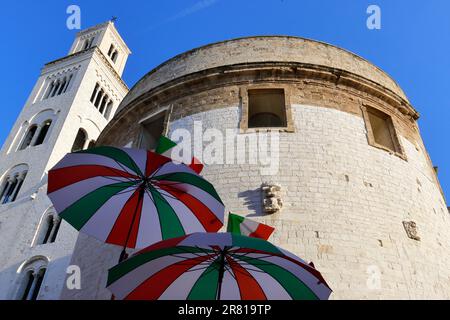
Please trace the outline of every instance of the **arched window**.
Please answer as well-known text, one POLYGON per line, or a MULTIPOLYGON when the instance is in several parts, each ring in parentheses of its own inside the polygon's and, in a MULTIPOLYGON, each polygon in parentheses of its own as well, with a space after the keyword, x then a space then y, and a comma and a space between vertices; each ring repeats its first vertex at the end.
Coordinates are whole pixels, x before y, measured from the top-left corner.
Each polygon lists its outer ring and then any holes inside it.
POLYGON ((86 132, 82 129, 79 129, 79 130, 76 136, 74 143, 72 147, 71 152, 75 152, 83 150, 87 140, 87 136, 86 132))
POLYGON ((32 259, 21 268, 19 286, 17 294, 16 299, 21 300, 37 300, 43 283, 48 263, 47 259, 41 257, 32 259))
POLYGON ((100 84, 96 83, 93 93, 92 93, 90 101, 93 103, 94 103, 96 97, 99 90, 99 85, 100 84))
POLYGON ((55 81, 51 81, 47 89, 47 91, 44 96, 44 100, 45 99, 49 98, 54 89, 55 85, 55 81))
POLYGON ((108 102, 109 104, 109 98, 107 94, 105 94, 103 99, 102 100, 102 101, 99 108, 99 112, 102 114, 104 113, 106 105, 107 105, 108 102))
POLYGON ((88 149, 94 148, 96 143, 96 141, 94 140, 92 140, 89 142, 88 149))
POLYGON ((56 96, 60 89, 61 85, 61 81, 58 79, 55 84, 54 90, 53 91, 51 95, 51 97, 52 97, 56 96))
POLYGON ((3 204, 14 202, 16 200, 25 179, 28 171, 21 171, 11 170, 11 172, 5 177, 2 190, 0 196, 0 203, 3 204))
POLYGON ((35 243, 36 245, 40 245, 55 242, 59 229, 61 221, 61 218, 57 214, 53 213, 46 213, 42 219, 40 224, 38 230, 35 243))
POLYGON ((112 54, 114 49, 114 45, 111 44, 108 52, 108 56, 111 57, 112 54))
POLYGON ((109 119, 112 111, 113 103, 112 101, 111 101, 107 104, 106 109, 104 115, 104 116, 108 121, 109 119))
POLYGON ((35 135, 37 129, 37 125, 32 125, 28 130, 19 148, 19 150, 23 150, 30 146, 33 139, 35 135))
POLYGON ((116 49, 111 56, 111 60, 115 63, 117 59, 118 55, 118 51, 116 49))
POLYGON ((83 50, 85 50, 91 48, 93 44, 95 37, 90 37, 92 38, 89 38, 85 40, 83 50))
POLYGON ((262 113, 258 113, 249 118, 249 126, 257 128, 262 127, 282 127, 283 123, 279 116, 275 114, 268 112, 264 112, 262 113))
POLYGON ((97 96, 97 97, 94 103, 95 107, 97 107, 98 108, 103 97, 105 93, 104 93, 103 89, 101 89, 97 96))
POLYGON ((45 121, 41 127, 41 128, 35 143, 34 144, 35 146, 40 145, 43 143, 49 130, 52 123, 52 120, 49 120, 45 121))

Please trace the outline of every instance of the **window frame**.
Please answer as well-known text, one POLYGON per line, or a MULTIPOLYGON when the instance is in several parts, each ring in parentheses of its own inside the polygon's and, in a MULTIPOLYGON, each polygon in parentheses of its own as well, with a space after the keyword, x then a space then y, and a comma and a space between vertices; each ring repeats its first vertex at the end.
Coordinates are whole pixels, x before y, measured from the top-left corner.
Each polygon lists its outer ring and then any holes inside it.
POLYGON ((368 144, 373 147, 383 150, 391 154, 395 155, 404 160, 407 161, 407 158, 402 144, 397 130, 395 122, 391 114, 370 105, 363 104, 361 107, 363 117, 367 133, 368 144), (376 142, 372 126, 370 119, 369 113, 372 113, 380 117, 385 118, 394 147, 394 150, 376 142))
POLYGON ((163 113, 163 119, 164 117, 163 124, 163 129, 161 135, 167 135, 168 130, 169 128, 169 124, 171 111, 171 107, 165 106, 167 107, 160 108, 156 110, 147 116, 141 119, 139 122, 140 129, 139 130, 139 134, 136 144, 135 142, 135 147, 140 148, 142 148, 142 142, 144 138, 145 123, 150 122, 159 118, 163 113))
POLYGON ((258 84, 252 85, 241 86, 239 92, 240 103, 241 111, 239 127, 241 133, 266 132, 274 131, 275 132, 288 132, 292 133, 295 132, 295 126, 293 120, 292 113, 291 96, 291 92, 290 87, 286 85, 272 84, 258 84), (286 125, 283 127, 263 127, 257 128, 249 127, 249 91, 253 90, 283 90, 284 92, 285 107, 286 119, 286 125))

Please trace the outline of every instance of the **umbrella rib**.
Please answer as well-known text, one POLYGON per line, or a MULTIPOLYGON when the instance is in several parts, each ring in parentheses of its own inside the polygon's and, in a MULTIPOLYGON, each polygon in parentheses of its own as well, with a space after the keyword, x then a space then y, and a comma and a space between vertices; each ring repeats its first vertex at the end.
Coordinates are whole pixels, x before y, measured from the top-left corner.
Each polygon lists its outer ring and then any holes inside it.
MULTIPOLYGON (((156 173, 159 173, 157 172, 161 170, 160 169, 168 163, 170 162, 167 162, 161 165, 150 175, 149 179, 150 179, 156 175, 156 173)), ((172 161, 171 161, 172 163, 174 162, 172 161)))
MULTIPOLYGON (((137 170, 133 173, 134 172, 129 172, 126 167, 121 164, 121 163, 114 159, 113 159, 119 166, 119 167, 123 169, 122 170, 128 174, 138 175, 136 174, 141 170, 137 170)), ((125 176, 123 176, 124 178, 129 179, 131 179, 125 176)), ((133 162, 133 166, 135 166, 134 161, 133 162)), ((141 178, 145 178, 143 177, 141 176, 141 178)), ((137 169, 137 166, 136 167, 137 169)))
MULTIPOLYGON (((178 198, 173 196, 169 194, 164 194, 164 196, 165 196, 172 199, 180 201, 178 198)), ((157 190, 160 195, 162 194, 159 190, 167 192, 168 191, 166 191, 162 189, 157 186, 153 185, 153 186, 155 189, 156 190, 157 190)))
POLYGON ((124 194, 131 192, 135 192, 136 191, 138 187, 137 186, 133 189, 129 189, 128 187, 125 191, 122 191, 118 193, 114 194, 114 196, 116 196, 124 194))
MULTIPOLYGON (((127 182, 122 180, 121 180, 113 178, 114 177, 108 176, 102 176, 103 178, 118 182, 127 182)), ((122 177, 125 179, 127 179, 128 182, 134 182, 138 183, 140 181, 136 180, 128 179, 128 178, 121 176, 122 177)))
POLYGON ((229 254, 232 256, 239 259, 240 261, 242 257, 247 258, 253 260, 258 260, 272 257, 275 255, 265 255, 255 258, 257 257, 248 257, 246 253, 245 255, 229 254))
MULTIPOLYGON (((246 266, 238 262, 235 262, 240 265, 247 271, 251 271, 261 273, 266 273, 266 272, 260 269, 255 269, 249 268, 246 266)), ((246 276, 248 275, 244 272, 239 270, 233 270, 233 272, 236 272, 246 276)))
MULTIPOLYGON (((185 253, 187 253, 195 255, 198 257, 204 257, 204 255, 201 255, 197 253, 193 253, 189 251, 184 249, 184 248, 180 246, 181 247, 176 247, 182 250, 184 250, 185 253)), ((204 250, 204 249, 197 246, 194 248, 196 248, 200 250, 205 254, 208 255, 210 255, 215 252, 209 252, 204 250)))

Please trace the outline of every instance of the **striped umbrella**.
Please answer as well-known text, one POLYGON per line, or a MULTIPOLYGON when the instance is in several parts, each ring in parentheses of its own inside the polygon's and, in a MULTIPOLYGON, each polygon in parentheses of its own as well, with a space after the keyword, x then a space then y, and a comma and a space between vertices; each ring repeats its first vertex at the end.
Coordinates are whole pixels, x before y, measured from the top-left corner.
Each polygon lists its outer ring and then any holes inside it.
POLYGON ((174 163, 171 159, 149 151, 125 148, 99 147, 66 155, 49 173, 48 184, 48 195, 59 215, 78 230, 107 243, 115 244, 130 248, 142 248, 162 240, 181 236, 194 232, 217 232, 223 224, 224 214, 224 206, 214 187, 186 165, 174 163))
POLYGON ((174 239, 163 241, 140 251, 125 261, 110 269, 108 277, 108 288, 117 299, 138 300, 269 300, 307 300, 328 299, 332 292, 321 275, 313 266, 292 254, 264 240, 228 233, 196 233, 174 239))

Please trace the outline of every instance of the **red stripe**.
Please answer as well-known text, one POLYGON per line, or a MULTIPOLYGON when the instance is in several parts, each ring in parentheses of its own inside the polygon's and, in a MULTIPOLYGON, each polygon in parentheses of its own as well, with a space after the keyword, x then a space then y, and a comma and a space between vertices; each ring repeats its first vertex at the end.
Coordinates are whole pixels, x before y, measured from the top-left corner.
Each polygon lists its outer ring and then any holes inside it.
POLYGON ((231 258, 232 257, 227 256, 226 259, 233 272, 240 291, 241 300, 268 300, 263 290, 255 278, 244 268, 238 263, 231 258))
POLYGON ((287 260, 292 262, 296 264, 310 273, 314 276, 319 280, 319 283, 324 283, 328 288, 328 285, 322 276, 321 273, 314 268, 309 265, 303 263, 288 256, 281 253, 281 254, 270 253, 268 252, 254 249, 244 248, 237 248, 239 249, 231 250, 230 253, 241 253, 246 254, 251 253, 267 255, 271 255, 275 257, 279 257, 287 260))
MULTIPOLYGON (((172 283, 190 269, 212 257, 212 255, 205 255, 207 256, 198 257, 191 259, 187 259, 171 265, 156 273, 136 287, 132 292, 125 297, 125 300, 157 300, 172 283)), ((180 290, 184 290, 187 288, 180 288, 180 290)), ((206 271, 207 266, 205 266, 206 271)))
POLYGON ((128 200, 124 207, 122 209, 111 231, 106 240, 107 243, 115 244, 123 246, 125 245, 130 248, 134 248, 136 244, 138 230, 139 228, 141 214, 142 210, 143 200, 140 196, 140 188, 138 188, 128 200), (130 232, 130 235, 127 243, 127 237, 130 232), (134 215, 135 215, 133 226, 132 224, 134 215))
POLYGON ((209 208, 196 198, 193 196, 168 185, 164 185, 163 183, 158 183, 157 186, 170 194, 180 201, 189 208, 202 225, 206 232, 216 232, 224 225, 209 208))
POLYGON ((161 155, 155 153, 150 151, 147 152, 146 170, 145 174, 147 178, 148 177, 151 176, 156 170, 166 163, 171 161, 171 159, 161 155))
MULTIPOLYGON (((135 175, 116 169, 109 167, 98 165, 82 165, 76 166, 62 168, 49 171, 48 180, 48 194, 72 184, 91 178, 100 176, 111 177, 119 177, 135 179, 139 179, 139 177, 135 175)), ((115 183, 112 179, 110 183, 115 183)))
POLYGON ((200 174, 202 171, 204 167, 204 166, 197 158, 193 157, 190 165, 188 166, 198 174, 200 174))
POLYGON ((259 238, 264 240, 268 240, 271 235, 275 229, 273 227, 263 224, 259 224, 256 230, 253 232, 249 234, 249 237, 259 238))
POLYGON ((186 235, 179 237, 161 241, 148 247, 141 250, 134 255, 137 255, 152 251, 176 246, 189 236, 190 235, 186 235))

